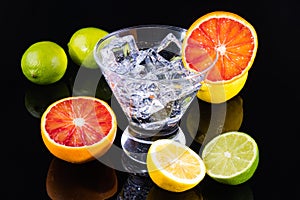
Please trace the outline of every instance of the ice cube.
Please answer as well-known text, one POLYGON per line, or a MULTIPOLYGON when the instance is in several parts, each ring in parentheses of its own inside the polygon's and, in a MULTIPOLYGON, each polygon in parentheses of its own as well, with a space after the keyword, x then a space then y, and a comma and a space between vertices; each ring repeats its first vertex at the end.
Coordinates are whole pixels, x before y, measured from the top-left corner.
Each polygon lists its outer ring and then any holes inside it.
POLYGON ((141 112, 145 115, 151 115, 155 113, 164 108, 163 104, 157 99, 153 99, 150 104, 151 105, 145 105, 145 106, 141 108, 141 112))
POLYGON ((142 64, 145 60, 148 55, 148 51, 141 50, 143 51, 139 51, 136 58, 135 59, 135 63, 138 64, 142 64))
POLYGON ((164 104, 166 104, 170 101, 172 101, 176 100, 177 96, 173 90, 171 89, 165 89, 160 95, 161 102, 164 104))
POLYGON ((175 54, 180 55, 182 43, 173 35, 175 34, 169 33, 161 42, 157 47, 157 51, 158 53, 162 51, 162 50, 166 50, 167 52, 171 52, 175 54))
POLYGON ((156 75, 151 73, 147 73, 145 77, 144 75, 144 79, 151 80, 155 81, 153 80, 159 80, 157 76, 156 75))
POLYGON ((170 77, 172 78, 170 79, 178 79, 187 77, 187 74, 185 72, 181 71, 174 71, 176 72, 172 73, 170 77))
POLYGON ((155 74, 165 72, 170 68, 170 62, 157 53, 154 49, 148 49, 147 51, 147 55, 144 61, 144 64, 146 68, 147 72, 149 72, 155 74))
POLYGON ((139 64, 135 65, 133 65, 130 70, 129 73, 130 76, 134 78, 143 78, 147 73, 147 72, 144 66, 139 64))
POLYGON ((158 92, 159 91, 159 87, 157 83, 156 82, 152 82, 151 84, 150 82, 150 86, 149 84, 147 88, 149 90, 147 91, 154 92, 158 92))
POLYGON ((139 50, 132 35, 126 35, 128 36, 120 37, 116 37, 112 38, 108 44, 104 47, 102 48, 100 52, 102 59, 102 61, 104 66, 110 66, 111 70, 112 70, 118 73, 123 74, 127 73, 132 66, 133 64, 134 66, 136 57, 138 57, 139 53, 139 50))

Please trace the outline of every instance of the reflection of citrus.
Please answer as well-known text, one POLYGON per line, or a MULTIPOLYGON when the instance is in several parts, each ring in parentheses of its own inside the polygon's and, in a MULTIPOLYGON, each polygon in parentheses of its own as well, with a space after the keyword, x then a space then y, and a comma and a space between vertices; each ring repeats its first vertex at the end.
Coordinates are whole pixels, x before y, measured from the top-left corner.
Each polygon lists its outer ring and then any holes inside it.
POLYGON ((236 131, 232 131, 216 136, 205 145, 202 153, 202 157, 204 162, 207 169, 207 173, 210 177, 219 182, 226 184, 233 185, 237 185, 243 183, 252 177, 258 165, 259 157, 258 148, 257 144, 253 138, 249 135, 245 133, 236 131))
POLYGON ((110 99, 112 95, 112 92, 104 77, 104 76, 99 76, 99 74, 101 75, 101 73, 100 68, 96 69, 91 69, 83 67, 80 67, 76 75, 75 77, 75 75, 70 79, 70 83, 72 90, 73 97, 74 96, 93 96, 106 101, 110 99))
POLYGON ((85 199, 92 200, 102 200, 107 199, 111 197, 117 192, 117 188, 118 182, 115 170, 103 164, 96 160, 91 162, 80 165, 76 165, 54 158, 50 164, 47 175, 46 182, 46 189, 49 196, 52 200, 60 200, 64 199, 81 200, 85 199))
POLYGON ((68 86, 64 82, 58 81, 58 82, 48 85, 41 85, 31 84, 29 88, 27 88, 25 95, 25 106, 29 113, 33 116, 37 118, 41 118, 42 115, 49 105, 55 101, 60 99, 66 97, 70 96, 70 92, 68 86))
POLYGON ((206 171, 205 165, 199 155, 197 154, 187 146, 181 144, 170 139, 161 139, 152 143, 149 149, 147 156, 147 167, 149 175, 155 184, 164 189, 173 192, 182 192, 192 188, 201 182, 205 175, 206 171))
POLYGON ((254 61, 256 55, 258 44, 257 34, 253 26, 247 21, 238 15, 233 13, 222 11, 215 11, 202 16, 195 21, 188 29, 183 44, 183 50, 182 55, 183 64, 188 68, 192 70, 199 71, 203 70, 203 52, 208 52, 214 58, 217 50, 219 57, 217 63, 208 73, 205 82, 203 90, 199 90, 197 97, 205 101, 213 103, 220 103, 226 101, 236 95, 243 87, 247 78, 247 73, 254 61))
POLYGON ((219 183, 209 179, 208 178, 206 182, 205 183, 201 185, 201 192, 205 200, 207 199, 210 200, 218 200, 222 199, 237 200, 254 200, 254 196, 250 186, 246 183, 234 186, 230 185, 220 184, 219 183))
POLYGON ((188 113, 186 122, 187 130, 194 140, 201 144, 202 144, 206 135, 208 131, 218 134, 231 131, 237 131, 240 129, 243 119, 243 100, 240 96, 236 96, 231 99, 223 103, 217 104, 211 104, 206 102, 199 99, 198 101, 200 113, 196 112, 192 110, 188 113), (200 114, 200 118, 199 123, 194 121, 200 114))
POLYGON ((97 68, 97 65, 93 57, 93 50, 96 43, 103 37, 109 33, 105 31, 95 27, 85 27, 87 28, 82 28, 76 31, 72 36, 68 44, 68 48, 71 59, 78 65, 83 66, 89 68, 97 68))
POLYGON ((22 57, 21 62, 22 71, 26 78, 32 82, 37 84, 44 85, 50 84, 56 82, 62 78, 66 71, 67 67, 67 56, 63 48, 57 44, 53 42, 49 41, 42 41, 33 44, 25 51, 22 57))
POLYGON ((111 146, 115 138, 117 127, 116 117, 110 106, 105 102, 97 98, 84 96, 80 96, 76 97, 69 97, 61 99, 51 104, 46 110, 42 116, 41 121, 41 132, 44 143, 51 153, 57 157, 66 161, 77 163, 81 163, 89 161, 103 155, 111 146))
POLYGON ((166 190, 164 190, 156 186, 153 186, 150 190, 146 200, 185 200, 203 200, 203 198, 200 192, 193 189, 178 193, 171 192, 166 190))
POLYGON ((101 76, 101 77, 97 86, 96 97, 107 101, 107 100, 111 99, 112 95, 112 92, 107 82, 104 77, 105 76, 101 76))

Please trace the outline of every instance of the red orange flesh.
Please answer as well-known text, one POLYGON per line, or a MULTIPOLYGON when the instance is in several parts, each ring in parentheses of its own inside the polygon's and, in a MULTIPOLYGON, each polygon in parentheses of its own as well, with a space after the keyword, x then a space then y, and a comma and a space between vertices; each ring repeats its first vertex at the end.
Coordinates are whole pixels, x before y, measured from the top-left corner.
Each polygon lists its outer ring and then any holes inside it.
POLYGON ((57 157, 70 162, 84 162, 88 160, 92 160, 95 156, 103 155, 113 143, 116 133, 116 127, 117 127, 115 114, 107 103, 99 99, 92 97, 85 97, 69 97, 56 101, 49 106, 44 113, 41 119, 41 129, 43 140, 49 151, 57 157))
POLYGON ((208 74, 206 78, 206 82, 229 82, 239 78, 250 69, 255 58, 258 44, 257 35, 255 30, 251 24, 237 14, 223 11, 215 11, 202 16, 195 21, 189 28, 183 43, 183 62, 186 67, 192 70, 199 71, 203 70, 201 64, 202 53, 203 49, 206 51, 214 58, 218 52, 219 57, 217 62, 213 68, 208 74))

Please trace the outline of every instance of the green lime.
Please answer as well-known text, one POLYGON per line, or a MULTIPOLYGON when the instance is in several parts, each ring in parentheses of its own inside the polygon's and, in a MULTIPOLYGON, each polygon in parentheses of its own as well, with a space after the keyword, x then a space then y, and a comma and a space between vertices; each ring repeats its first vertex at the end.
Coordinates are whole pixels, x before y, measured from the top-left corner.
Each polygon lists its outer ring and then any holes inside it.
POLYGON ((33 44, 25 51, 22 57, 21 61, 21 65, 22 71, 26 78, 35 84, 44 85, 50 84, 56 82, 61 79, 64 75, 66 71, 68 62, 66 53, 62 47, 55 43, 50 41, 42 41, 33 44))
POLYGON ((252 177, 257 168, 259 160, 259 153, 258 146, 255 140, 248 134, 242 132, 234 131, 230 131, 217 136, 212 139, 204 146, 202 154, 202 158, 205 164, 207 170, 207 174, 212 178, 217 181, 221 183, 232 185, 237 185, 247 181, 252 177))
POLYGON ((108 34, 109 33, 101 29, 94 27, 85 27, 87 28, 82 28, 76 31, 72 36, 68 44, 68 48, 69 54, 74 63, 75 63, 80 66, 82 66, 93 69, 98 67, 94 59, 93 55, 93 51, 94 47, 99 40, 108 34))

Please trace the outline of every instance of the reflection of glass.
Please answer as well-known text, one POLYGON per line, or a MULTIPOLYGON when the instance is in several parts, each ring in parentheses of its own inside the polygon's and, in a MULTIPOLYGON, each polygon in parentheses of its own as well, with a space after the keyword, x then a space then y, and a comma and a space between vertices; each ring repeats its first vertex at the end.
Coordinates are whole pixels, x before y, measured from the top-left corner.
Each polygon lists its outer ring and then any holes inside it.
POLYGON ((169 26, 153 25, 155 26, 140 26, 123 29, 112 33, 99 41, 96 46, 94 51, 95 59, 126 116, 129 122, 129 126, 124 131, 122 135, 121 142, 123 150, 132 158, 140 162, 145 163, 147 151, 153 141, 160 138, 168 138, 173 139, 182 143, 186 142, 185 137, 179 126, 179 121, 198 91, 207 71, 214 65, 208 54, 203 55, 203 63, 205 70, 200 73, 195 74, 183 67, 181 59, 181 43, 184 38, 186 30, 181 28, 169 26))
POLYGON ((122 165, 125 171, 129 172, 127 173, 140 174, 147 174, 147 165, 143 163, 139 162, 135 161, 137 160, 132 159, 123 151, 121 159, 122 165))
POLYGON ((118 195, 117 199, 120 200, 143 199, 147 199, 147 195, 149 192, 149 191, 153 185, 153 183, 148 175, 144 175, 128 174, 128 177, 126 181, 124 182, 123 187, 119 194, 118 195))

